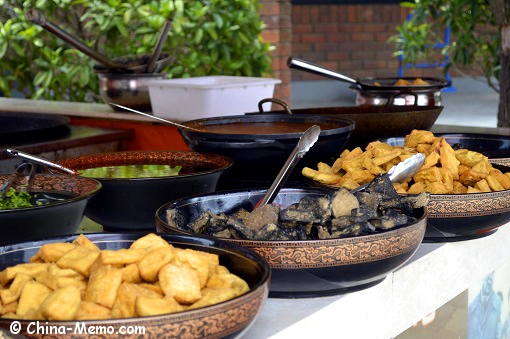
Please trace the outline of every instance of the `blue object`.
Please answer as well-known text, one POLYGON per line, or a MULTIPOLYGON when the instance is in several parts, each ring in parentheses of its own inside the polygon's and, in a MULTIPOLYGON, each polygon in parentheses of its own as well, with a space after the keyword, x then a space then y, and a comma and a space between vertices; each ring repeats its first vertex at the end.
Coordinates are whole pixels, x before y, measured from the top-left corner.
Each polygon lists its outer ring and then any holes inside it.
MULTIPOLYGON (((404 68, 429 68, 446 67, 449 62, 449 57, 448 53, 446 53, 442 62, 421 63, 411 64, 413 63, 404 64, 404 58, 402 54, 398 55, 399 62, 398 77, 404 77, 404 68)), ((433 45, 433 48, 438 49, 442 49, 450 44, 450 38, 451 34, 449 26, 445 28, 444 43, 438 43, 433 45)), ((452 81, 451 76, 449 71, 445 73, 445 78, 449 85, 441 91, 446 92, 454 92, 458 89, 452 86, 452 81)), ((412 16, 412 14, 409 14, 406 20, 409 20, 412 16)))

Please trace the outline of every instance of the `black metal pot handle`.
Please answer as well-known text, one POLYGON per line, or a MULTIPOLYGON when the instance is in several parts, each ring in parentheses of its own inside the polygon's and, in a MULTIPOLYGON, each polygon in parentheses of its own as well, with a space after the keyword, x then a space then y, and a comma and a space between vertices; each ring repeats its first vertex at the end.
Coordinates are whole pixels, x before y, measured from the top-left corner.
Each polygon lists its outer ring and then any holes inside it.
POLYGON ((281 105, 288 114, 293 114, 288 104, 286 103, 282 100, 275 98, 267 98, 259 101, 258 106, 259 111, 260 113, 264 113, 263 106, 264 103, 269 103, 267 102, 275 103, 281 105))

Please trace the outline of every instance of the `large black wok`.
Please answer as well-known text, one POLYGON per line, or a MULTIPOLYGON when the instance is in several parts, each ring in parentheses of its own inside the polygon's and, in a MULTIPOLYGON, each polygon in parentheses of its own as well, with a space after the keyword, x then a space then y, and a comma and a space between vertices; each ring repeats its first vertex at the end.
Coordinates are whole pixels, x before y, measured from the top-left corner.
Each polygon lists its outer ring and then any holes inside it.
POLYGON ((419 106, 397 106, 393 105, 375 106, 370 105, 358 106, 348 106, 292 109, 284 102, 274 98, 260 100, 258 107, 260 112, 246 113, 250 115, 259 114, 280 114, 309 115, 317 115, 331 117, 339 117, 351 119, 355 121, 356 127, 345 146, 348 150, 359 146, 363 148, 370 142, 380 139, 409 134, 413 129, 430 130, 444 108, 441 106, 433 106, 429 107, 419 106), (268 102, 272 102, 281 105, 285 109, 264 112, 262 106, 268 102))
POLYGON ((70 131, 68 124, 70 122, 70 118, 63 116, 41 114, 29 113, 20 113, 2 112, 0 115, 0 145, 11 145, 37 141, 51 140, 66 136, 70 131))
MULTIPOLYGON (((259 134, 213 133, 205 131, 196 131, 178 128, 179 132, 190 149, 197 152, 214 153, 228 156, 235 160, 233 166, 224 173, 218 185, 219 189, 234 188, 257 187, 268 188, 276 177, 297 144, 300 137, 306 128, 301 133, 281 133, 259 134)), ((328 125, 330 129, 323 128, 316 143, 297 164, 287 181, 289 185, 303 180, 301 169, 306 166, 315 168, 318 162, 336 158, 340 155, 355 126, 354 121, 348 118, 328 117, 316 115, 299 115, 266 114, 262 115, 243 115, 207 118, 188 121, 182 124, 196 129, 203 129, 211 125, 233 125, 238 123, 249 124, 264 122, 268 124, 282 122, 292 125, 306 123, 316 124, 323 127, 328 125)))

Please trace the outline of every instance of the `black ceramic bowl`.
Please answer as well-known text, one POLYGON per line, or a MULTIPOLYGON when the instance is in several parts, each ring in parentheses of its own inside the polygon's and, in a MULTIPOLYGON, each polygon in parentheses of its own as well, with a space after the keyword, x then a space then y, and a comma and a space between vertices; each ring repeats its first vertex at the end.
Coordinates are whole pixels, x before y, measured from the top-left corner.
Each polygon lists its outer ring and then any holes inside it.
MULTIPOLYGON (((0 210, 0 244, 5 244, 44 237, 71 234, 77 230, 82 220, 86 206, 90 199, 99 192, 102 186, 100 182, 89 178, 67 175, 43 174, 35 174, 31 183, 29 191, 45 203, 43 205, 21 208, 0 210)), ((11 174, 1 174, 0 179, 0 187, 10 175, 11 174)))
MULTIPOLYGON (((455 149, 463 148, 481 153, 489 157, 491 163, 502 164, 500 165, 510 166, 510 136, 506 135, 478 134, 479 133, 435 133, 434 135, 438 137, 444 137, 449 144, 455 149)), ((391 137, 393 138, 381 139, 380 141, 394 146, 399 145, 403 145, 404 141, 404 137, 391 137)))
MULTIPOLYGON (((299 241, 257 241, 230 239, 226 240, 245 246, 261 254, 271 265, 272 271, 269 297, 295 298, 324 296, 344 293, 369 287, 378 284, 390 273, 405 263, 414 253, 423 239, 426 225, 426 214, 424 209, 418 209, 416 215, 418 222, 405 227, 369 235, 334 239, 299 241)), ((168 209, 174 209, 179 217, 171 222, 184 226, 197 218, 200 213, 206 211, 230 213, 242 207, 250 211, 265 194, 266 190, 233 190, 194 197, 171 202, 162 206, 156 213, 157 232, 176 233, 189 233, 183 229, 169 226, 166 214, 168 209)), ((274 202, 285 207, 298 201, 305 196, 312 197, 324 196, 328 191, 317 188, 299 189, 295 188, 280 191, 274 202)))
POLYGON ((178 129, 187 145, 192 151, 213 153, 225 155, 234 159, 234 164, 220 181, 219 186, 224 189, 247 187, 268 187, 277 175, 296 146, 302 133, 307 129, 306 125, 319 125, 322 129, 318 140, 297 164, 290 176, 288 182, 299 181, 301 177, 301 169, 306 166, 310 167, 325 159, 335 158, 339 156, 348 140, 355 126, 354 121, 346 118, 330 117, 315 115, 299 115, 266 114, 262 115, 245 115, 207 118, 188 121, 182 124, 204 131, 194 131, 181 128, 178 129), (207 129, 213 127, 221 126, 225 132, 211 132, 207 129), (281 124, 278 131, 270 131, 275 124, 281 124), (241 124, 243 129, 239 131, 241 124))
POLYGON ((100 193, 91 199, 85 211, 87 217, 103 226, 105 230, 135 230, 140 229, 155 230, 154 213, 163 204, 171 200, 192 196, 197 194, 215 192, 218 180, 224 171, 232 165, 232 159, 220 155, 181 151, 128 151, 88 155, 60 160, 60 164, 78 171, 97 167, 142 164, 184 166, 177 176, 134 178, 94 178, 102 183, 103 187, 100 193))
MULTIPOLYGON (((78 323, 71 321, 51 321, 41 323, 46 328, 52 326, 72 329, 66 333, 76 338, 88 338, 87 331, 81 335, 72 331, 77 324, 88 328, 97 329, 100 325, 103 329, 111 327, 114 334, 103 336, 110 338, 120 338, 119 329, 123 325, 125 329, 132 325, 142 327, 146 334, 134 333, 127 336, 122 334, 122 338, 158 337, 177 338, 236 338, 241 336, 251 325, 260 313, 268 295, 268 287, 270 276, 270 267, 262 257, 250 250, 232 243, 225 242, 218 239, 210 239, 194 236, 159 234, 166 240, 175 247, 188 248, 217 254, 220 259, 220 264, 226 266, 230 271, 245 280, 250 285, 250 291, 243 295, 215 305, 178 313, 147 317, 116 319, 96 321, 82 321, 78 323)), ((0 247, 0 271, 9 266, 25 262, 38 251, 39 247, 47 243, 72 241, 76 236, 64 236, 30 242, 26 242, 0 247)), ((85 235, 101 249, 108 249, 115 250, 129 247, 133 241, 145 235, 145 233, 136 233, 116 234, 99 233, 85 235)), ((26 320, 20 320, 21 334, 31 337, 26 331, 31 322, 26 320)), ((0 328, 8 331, 13 319, 0 319, 0 328)), ((44 338, 62 338, 59 333, 48 333, 44 338)))

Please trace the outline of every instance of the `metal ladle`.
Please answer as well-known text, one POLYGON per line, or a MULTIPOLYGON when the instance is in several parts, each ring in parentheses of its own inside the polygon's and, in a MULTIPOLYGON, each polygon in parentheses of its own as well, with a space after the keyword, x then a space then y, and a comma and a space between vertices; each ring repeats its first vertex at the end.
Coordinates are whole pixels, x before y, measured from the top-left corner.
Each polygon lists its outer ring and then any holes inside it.
POLYGON ((52 168, 62 171, 69 174, 77 175, 79 174, 77 171, 52 162, 42 158, 20 151, 13 149, 7 149, 7 153, 15 157, 19 157, 29 161, 35 163, 52 168))
POLYGON ((152 115, 127 107, 117 104, 110 102, 108 102, 108 104, 128 111, 142 115, 147 117, 167 123, 175 126, 181 128, 193 131, 201 132, 201 130, 200 130, 180 124, 152 115))

